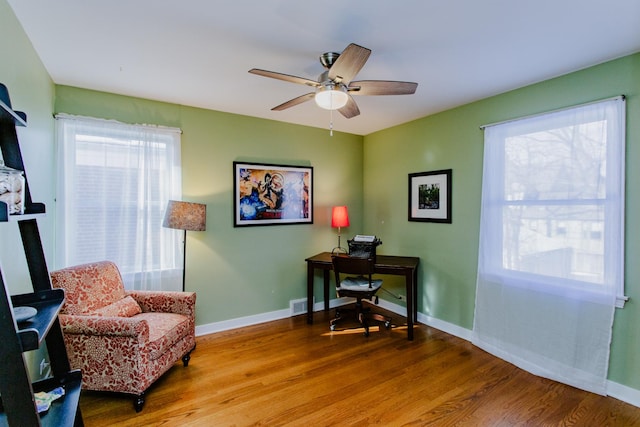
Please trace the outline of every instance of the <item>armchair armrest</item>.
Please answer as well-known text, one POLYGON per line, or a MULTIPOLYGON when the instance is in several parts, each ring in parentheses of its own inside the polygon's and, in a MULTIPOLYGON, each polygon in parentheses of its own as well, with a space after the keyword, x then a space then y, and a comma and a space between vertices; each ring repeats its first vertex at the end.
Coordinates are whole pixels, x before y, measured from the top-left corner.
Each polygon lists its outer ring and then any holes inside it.
POLYGON ((195 320, 195 311, 196 293, 192 292, 155 291, 126 291, 126 294, 131 296, 140 306, 143 312, 163 312, 181 314, 195 320))
POLYGON ((113 336, 130 337, 136 338, 139 342, 146 343, 149 339, 149 327, 147 321, 143 319, 130 318, 124 317, 113 317, 93 316, 60 314, 58 316, 63 333, 73 335, 113 336))

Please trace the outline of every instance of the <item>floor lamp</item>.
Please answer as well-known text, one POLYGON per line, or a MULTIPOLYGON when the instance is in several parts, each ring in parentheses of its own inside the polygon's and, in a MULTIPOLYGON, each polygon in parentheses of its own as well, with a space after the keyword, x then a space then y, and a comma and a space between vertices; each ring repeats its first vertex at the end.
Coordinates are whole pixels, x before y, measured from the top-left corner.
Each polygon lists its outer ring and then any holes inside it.
POLYGON ((206 205, 204 204, 170 200, 167 206, 162 227, 184 230, 183 241, 183 266, 182 291, 185 292, 186 264, 186 234, 187 230, 192 231, 206 231, 206 205))
POLYGON ((346 249, 341 247, 340 239, 341 235, 341 227, 347 227, 350 225, 349 220, 347 206, 334 206, 332 209, 332 219, 331 224, 332 228, 338 228, 338 246, 332 250, 332 254, 344 253, 348 253, 346 249))

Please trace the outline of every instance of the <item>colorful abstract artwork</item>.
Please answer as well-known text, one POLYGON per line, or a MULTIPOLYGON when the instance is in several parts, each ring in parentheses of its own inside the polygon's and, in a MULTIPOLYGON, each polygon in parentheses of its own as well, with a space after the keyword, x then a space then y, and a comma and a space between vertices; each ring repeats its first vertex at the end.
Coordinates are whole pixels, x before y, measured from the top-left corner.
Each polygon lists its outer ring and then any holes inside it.
POLYGON ((312 181, 313 167, 307 167, 266 164, 234 162, 234 226, 266 225, 308 223, 313 223, 312 192, 312 181))

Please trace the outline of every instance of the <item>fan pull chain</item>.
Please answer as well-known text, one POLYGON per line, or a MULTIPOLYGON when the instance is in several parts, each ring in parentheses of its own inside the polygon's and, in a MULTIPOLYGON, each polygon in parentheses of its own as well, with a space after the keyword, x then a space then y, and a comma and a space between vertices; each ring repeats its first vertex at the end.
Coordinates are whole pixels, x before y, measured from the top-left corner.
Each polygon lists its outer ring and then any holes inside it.
POLYGON ((333 111, 331 108, 330 113, 330 135, 332 138, 333 134, 333 111))

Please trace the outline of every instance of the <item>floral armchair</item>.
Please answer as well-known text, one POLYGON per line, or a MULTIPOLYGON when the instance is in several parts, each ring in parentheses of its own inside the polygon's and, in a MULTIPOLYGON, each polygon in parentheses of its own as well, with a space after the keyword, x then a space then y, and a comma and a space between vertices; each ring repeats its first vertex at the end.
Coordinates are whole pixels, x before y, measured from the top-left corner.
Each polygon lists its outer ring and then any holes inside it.
POLYGON ((108 260, 66 268, 51 273, 52 285, 65 290, 65 300, 59 318, 71 366, 82 371, 83 388, 89 390, 118 392, 134 395, 134 407, 137 413, 141 410, 145 400, 145 392, 149 386, 169 369, 181 358, 185 367, 189 364, 191 350, 195 349, 195 307, 196 293, 190 292, 125 291, 120 273, 116 265, 108 260))

